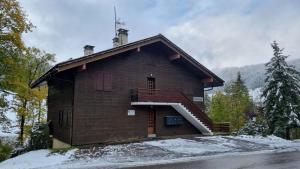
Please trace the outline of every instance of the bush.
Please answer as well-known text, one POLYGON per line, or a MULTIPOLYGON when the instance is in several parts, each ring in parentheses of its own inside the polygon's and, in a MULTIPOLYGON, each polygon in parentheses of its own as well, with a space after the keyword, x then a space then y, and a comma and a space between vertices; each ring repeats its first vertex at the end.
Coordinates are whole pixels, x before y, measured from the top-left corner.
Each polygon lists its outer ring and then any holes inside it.
POLYGON ((29 149, 32 150, 42 149, 46 149, 51 147, 51 139, 49 133, 49 127, 47 123, 36 123, 32 128, 31 132, 31 136, 29 144, 29 149))
POLYGON ((2 144, 0 141, 0 162, 5 160, 9 158, 11 156, 12 148, 9 144, 2 144))
POLYGON ((258 121, 248 120, 242 128, 238 131, 237 132, 236 134, 239 135, 260 135, 264 136, 267 135, 267 129, 266 125, 264 121, 258 121))

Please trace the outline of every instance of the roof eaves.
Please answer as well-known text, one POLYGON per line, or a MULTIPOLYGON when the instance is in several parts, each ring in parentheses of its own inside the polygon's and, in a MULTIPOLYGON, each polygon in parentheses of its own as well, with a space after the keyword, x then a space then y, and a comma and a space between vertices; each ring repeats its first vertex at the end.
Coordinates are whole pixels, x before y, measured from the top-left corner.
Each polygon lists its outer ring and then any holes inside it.
POLYGON ((57 71, 57 65, 54 66, 44 74, 36 80, 30 85, 30 88, 34 88, 38 86, 38 85, 44 81, 49 77, 52 76, 50 75, 57 71))
POLYGON ((200 63, 195 59, 192 57, 179 47, 167 38, 164 36, 160 34, 159 34, 162 39, 166 41, 166 42, 170 44, 181 53, 187 57, 186 59, 190 59, 190 61, 196 64, 209 74, 211 75, 217 80, 221 83, 223 84, 225 81, 219 77, 207 68, 200 63))
POLYGON ((184 56, 188 61, 197 65, 200 69, 213 77, 219 82, 221 86, 224 82, 224 80, 223 80, 208 69, 197 61, 192 57, 185 52, 179 47, 164 36, 161 34, 159 34, 154 36, 137 41, 124 45, 106 50, 102 51, 86 56, 81 57, 74 59, 62 62, 57 64, 53 67, 47 72, 34 82, 32 83, 31 88, 33 88, 37 86, 48 78, 53 73, 66 70, 64 67, 79 62, 89 59, 94 60, 96 56, 99 56, 126 48, 140 44, 144 46, 146 42, 150 42, 156 39, 161 40, 165 45, 170 46, 176 51, 184 56))

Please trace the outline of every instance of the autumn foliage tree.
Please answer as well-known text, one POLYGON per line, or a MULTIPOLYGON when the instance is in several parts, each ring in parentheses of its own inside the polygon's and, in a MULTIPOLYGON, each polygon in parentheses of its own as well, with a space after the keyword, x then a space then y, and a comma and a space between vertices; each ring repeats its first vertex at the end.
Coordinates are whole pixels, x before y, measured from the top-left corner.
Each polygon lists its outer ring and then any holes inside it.
POLYGON ((243 81, 240 73, 237 74, 237 78, 236 80, 231 82, 228 86, 225 87, 225 89, 224 93, 222 92, 217 92, 212 98, 211 109, 211 113, 210 115, 213 120, 217 122, 230 122, 232 131, 236 131, 240 129, 240 128, 244 126, 246 120, 245 116, 246 112, 253 111, 253 103, 251 98, 249 95, 248 90, 243 81))
POLYGON ((46 111, 45 104, 45 99, 47 95, 47 87, 41 87, 33 89, 30 87, 34 80, 39 77, 49 69, 52 62, 54 62, 54 54, 49 54, 36 48, 28 48, 22 57, 18 61, 14 70, 14 72, 9 81, 9 85, 13 88, 14 93, 14 101, 12 106, 14 111, 17 112, 20 124, 20 141, 23 142, 24 133, 28 135, 29 130, 35 121, 41 121, 41 115, 46 111))
POLYGON ((24 136, 28 136, 31 128, 35 122, 40 122, 44 120, 46 109, 46 103, 45 99, 47 95, 47 87, 41 87, 33 89, 29 88, 32 82, 48 70, 49 70, 51 63, 54 62, 54 55, 47 53, 36 48, 27 48, 22 39, 22 34, 31 31, 34 26, 29 22, 25 13, 20 6, 19 2, 15 0, 1 0, 0 3, 0 123, 5 117, 3 112, 8 109, 10 109, 17 113, 20 129, 20 133, 19 137, 20 143, 23 143, 24 136), (8 95, 13 95, 13 102, 8 103, 6 97, 8 95))
POLYGON ((25 49, 25 46, 22 40, 22 34, 31 31, 33 26, 28 20, 24 12, 20 6, 18 1, 14 0, 1 0, 0 3, 0 123, 5 117, 3 112, 8 106, 5 96, 8 94, 10 94, 11 88, 7 83, 10 77, 10 73, 14 71, 14 67, 16 66, 16 60, 19 59, 25 49))

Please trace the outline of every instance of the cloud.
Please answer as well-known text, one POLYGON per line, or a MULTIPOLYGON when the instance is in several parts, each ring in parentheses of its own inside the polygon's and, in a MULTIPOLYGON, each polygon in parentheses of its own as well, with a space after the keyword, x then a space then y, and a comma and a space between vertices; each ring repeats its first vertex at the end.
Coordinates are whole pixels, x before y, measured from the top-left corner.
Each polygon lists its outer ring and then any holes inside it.
POLYGON ((112 47, 112 40, 114 33, 114 20, 113 6, 117 5, 117 12, 121 19, 126 22, 129 29, 129 41, 133 41, 161 33, 165 35, 206 66, 210 68, 218 67, 239 66, 264 62, 268 61, 272 54, 270 43, 274 40, 278 40, 281 47, 285 47, 287 54, 290 54, 292 58, 300 57, 300 49, 298 46, 300 43, 300 6, 298 1, 279 1, 268 0, 264 1, 254 0, 218 0, 214 1, 210 0, 189 0, 185 1, 177 0, 168 0, 164 1, 158 0, 149 1, 131 0, 121 1, 117 0, 109 1, 87 0, 66 0, 62 1, 58 0, 45 1, 35 0, 21 0, 21 4, 27 13, 30 19, 37 28, 31 33, 25 35, 24 38, 28 46, 35 46, 45 50, 48 52, 57 54, 57 61, 63 61, 71 58, 80 57, 83 53, 82 47, 87 44, 96 46, 95 50, 100 51, 112 47))
POLYGON ((287 1, 266 1, 262 2, 246 1, 243 4, 232 1, 226 1, 226 3, 214 3, 207 5, 203 10, 204 12, 199 11, 196 4, 194 10, 194 16, 178 25, 173 26, 166 32, 167 36, 184 48, 187 52, 191 54, 199 61, 211 68, 221 67, 238 66, 266 62, 272 57, 272 51, 269 44, 274 40, 279 41, 281 47, 285 47, 287 53, 291 55, 291 58, 299 58, 300 48, 297 47, 300 41, 300 13, 298 2, 292 3, 287 3, 287 1))

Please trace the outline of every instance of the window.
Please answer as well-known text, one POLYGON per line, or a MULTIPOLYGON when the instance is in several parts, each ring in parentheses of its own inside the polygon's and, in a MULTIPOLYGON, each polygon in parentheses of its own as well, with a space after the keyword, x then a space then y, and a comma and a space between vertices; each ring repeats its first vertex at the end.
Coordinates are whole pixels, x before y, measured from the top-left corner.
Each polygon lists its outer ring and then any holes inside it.
POLYGON ((96 74, 96 78, 95 81, 96 85, 95 85, 96 90, 103 91, 112 91, 112 74, 109 72, 99 72, 96 74))

